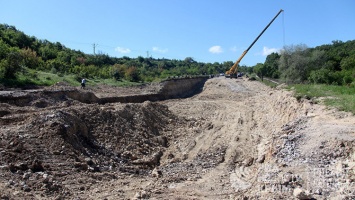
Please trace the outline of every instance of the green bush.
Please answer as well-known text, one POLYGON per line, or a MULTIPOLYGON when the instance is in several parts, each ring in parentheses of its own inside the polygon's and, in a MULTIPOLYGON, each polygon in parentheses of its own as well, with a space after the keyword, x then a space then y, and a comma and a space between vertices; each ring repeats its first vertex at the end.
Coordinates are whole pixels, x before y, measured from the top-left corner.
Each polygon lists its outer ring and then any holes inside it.
POLYGON ((353 82, 353 78, 351 76, 347 75, 343 77, 343 84, 346 85, 351 85, 349 84, 353 82))
POLYGON ((319 70, 315 70, 310 72, 310 74, 309 78, 308 78, 311 83, 318 84, 328 84, 332 82, 332 80, 331 75, 330 77, 331 71, 328 69, 321 69, 319 70))

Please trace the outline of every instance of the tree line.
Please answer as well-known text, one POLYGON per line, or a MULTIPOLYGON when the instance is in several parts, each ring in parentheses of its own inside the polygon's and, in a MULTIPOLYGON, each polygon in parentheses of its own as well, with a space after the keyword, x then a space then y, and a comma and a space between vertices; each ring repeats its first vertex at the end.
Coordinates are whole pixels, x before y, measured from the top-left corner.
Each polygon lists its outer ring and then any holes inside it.
POLYGON ((105 54, 86 54, 80 51, 70 49, 58 42, 51 42, 47 40, 40 40, 33 36, 29 36, 16 29, 16 27, 5 24, 0 24, 0 79, 15 79, 17 74, 25 71, 31 69, 59 74, 76 74, 78 78, 82 77, 91 78, 113 78, 119 81, 123 79, 134 82, 148 82, 173 76, 218 74, 226 71, 234 62, 212 63, 196 62, 192 57, 188 57, 183 60, 155 59, 151 57, 145 58, 141 56, 136 58, 124 57, 119 58, 109 56, 105 54))
MULTIPOLYGON (((38 39, 33 36, 29 36, 12 26, 5 24, 0 24, 0 82, 5 79, 16 79, 16 76, 21 73, 25 74, 30 70, 43 71, 61 75, 68 74, 75 74, 78 80, 82 78, 101 78, 103 79, 112 78, 118 81, 123 80, 134 82, 149 82, 164 79, 168 77, 191 75, 206 75, 223 73, 230 69, 234 62, 228 61, 221 63, 209 63, 197 62, 191 57, 187 57, 183 60, 167 59, 157 59, 150 57, 142 57, 132 58, 124 56, 120 58, 109 56, 105 54, 86 54, 80 51, 68 48, 58 42, 51 42, 47 40, 38 39)), ((273 53, 267 56, 264 63, 259 63, 254 66, 240 66, 239 71, 258 74, 261 78, 267 77, 279 80, 288 83, 312 83, 344 85, 355 85, 355 40, 344 42, 336 40, 329 44, 323 45, 313 48, 309 48, 303 44, 286 46, 278 53, 273 53)))
POLYGON ((261 77, 267 77, 280 80, 287 83, 311 83, 318 84, 341 85, 350 85, 355 86, 355 40, 351 40, 346 42, 336 40, 329 44, 322 45, 314 48, 308 48, 305 44, 285 46, 280 53, 273 53, 268 55, 264 63, 259 63, 252 69, 261 77))

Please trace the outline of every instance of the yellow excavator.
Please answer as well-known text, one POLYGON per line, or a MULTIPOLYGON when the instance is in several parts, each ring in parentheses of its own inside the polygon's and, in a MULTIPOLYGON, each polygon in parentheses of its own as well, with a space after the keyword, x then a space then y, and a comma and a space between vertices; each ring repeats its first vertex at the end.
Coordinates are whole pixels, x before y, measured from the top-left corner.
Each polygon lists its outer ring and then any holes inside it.
POLYGON ((225 72, 225 77, 233 78, 237 78, 238 76, 238 66, 240 62, 246 54, 250 49, 256 42, 260 37, 273 22, 283 10, 281 9, 277 14, 271 21, 258 36, 252 43, 242 54, 239 58, 229 70, 225 72))

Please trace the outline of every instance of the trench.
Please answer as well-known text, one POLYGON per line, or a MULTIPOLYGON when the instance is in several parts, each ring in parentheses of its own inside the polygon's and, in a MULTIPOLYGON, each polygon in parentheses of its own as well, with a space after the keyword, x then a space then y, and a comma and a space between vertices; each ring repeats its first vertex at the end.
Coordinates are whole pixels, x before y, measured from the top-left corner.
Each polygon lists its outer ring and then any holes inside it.
POLYGON ((208 77, 197 77, 195 78, 188 78, 172 79, 160 82, 161 88, 157 93, 147 94, 141 94, 122 96, 109 97, 105 97, 99 98, 95 94, 91 92, 87 92, 75 89, 61 90, 32 90, 10 91, 0 91, 0 103, 6 103, 18 106, 27 106, 33 101, 40 98, 46 97, 58 100, 64 100, 71 99, 76 100, 80 102, 89 104, 96 103, 100 104, 113 103, 142 103, 146 101, 153 101, 151 102, 180 98, 185 98, 190 97, 202 91, 204 84, 208 79, 208 77))

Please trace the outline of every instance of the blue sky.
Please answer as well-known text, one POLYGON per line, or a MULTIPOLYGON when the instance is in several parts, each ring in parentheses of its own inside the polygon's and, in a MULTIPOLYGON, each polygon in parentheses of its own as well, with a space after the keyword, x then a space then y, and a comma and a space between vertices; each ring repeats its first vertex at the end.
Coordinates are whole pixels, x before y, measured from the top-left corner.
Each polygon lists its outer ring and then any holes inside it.
POLYGON ((59 42, 70 48, 92 54, 94 43, 96 53, 102 53, 117 57, 127 56, 133 58, 151 56, 155 58, 182 59, 190 56, 199 62, 220 62, 237 60, 242 53, 254 40, 280 9, 285 10, 265 32, 242 60, 241 65, 251 66, 264 62, 267 54, 280 49, 285 45, 306 44, 309 48, 325 44, 330 44, 335 40, 347 41, 355 39, 355 0, 250 0, 246 1, 234 0, 91 0, 0 0, 0 23, 12 25, 26 34, 54 42, 59 42))

